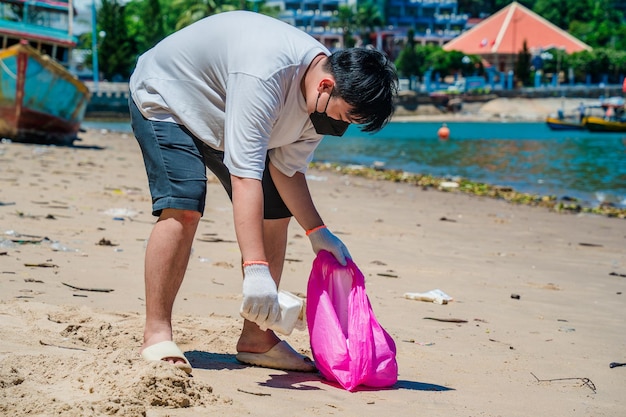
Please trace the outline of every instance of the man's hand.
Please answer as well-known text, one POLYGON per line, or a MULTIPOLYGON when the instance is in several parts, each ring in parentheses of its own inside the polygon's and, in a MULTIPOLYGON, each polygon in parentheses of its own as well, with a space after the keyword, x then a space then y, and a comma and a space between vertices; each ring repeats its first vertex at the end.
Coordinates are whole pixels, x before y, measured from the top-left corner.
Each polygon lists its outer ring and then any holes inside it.
POLYGON ((280 309, 278 299, 277 287, 270 273, 268 265, 264 263, 254 263, 244 266, 243 297, 243 301, 240 309, 240 313, 242 317, 255 323, 263 329, 267 329, 280 318, 280 309))
POLYGON ((310 240, 313 250, 316 254, 321 250, 325 250, 333 254, 339 263, 344 267, 347 263, 346 258, 351 259, 351 256, 347 248, 342 241, 329 231, 326 226, 321 226, 306 232, 310 240))

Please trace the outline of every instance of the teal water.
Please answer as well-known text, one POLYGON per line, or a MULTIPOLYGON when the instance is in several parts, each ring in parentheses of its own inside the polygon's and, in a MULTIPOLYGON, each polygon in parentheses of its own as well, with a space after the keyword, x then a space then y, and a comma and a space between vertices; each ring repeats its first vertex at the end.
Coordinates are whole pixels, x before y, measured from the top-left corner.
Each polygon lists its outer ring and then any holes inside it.
MULTIPOLYGON (((521 192, 577 198, 592 206, 604 201, 611 202, 619 206, 626 206, 626 133, 592 133, 584 131, 550 131, 544 123, 454 122, 447 123, 451 133, 447 141, 438 140, 437 132, 442 124, 438 122, 392 122, 375 135, 365 134, 352 125, 343 138, 326 137, 315 153, 315 161, 372 166, 375 162, 384 164, 385 168, 452 178, 462 177, 475 181, 511 187, 521 192)), ((131 132, 128 122, 87 122, 82 125, 87 128, 131 132)))
POLYGON ((315 154, 315 160, 369 166, 375 162, 383 163, 385 168, 452 178, 461 177, 486 183, 513 187, 516 191, 577 198, 590 205, 595 205, 604 200, 622 206, 626 205, 626 133, 592 133, 584 131, 552 131, 543 123, 447 122, 450 132, 450 139, 443 141, 438 139, 437 132, 442 124, 438 122, 393 122, 374 135, 364 134, 352 125, 343 138, 325 138, 315 154))

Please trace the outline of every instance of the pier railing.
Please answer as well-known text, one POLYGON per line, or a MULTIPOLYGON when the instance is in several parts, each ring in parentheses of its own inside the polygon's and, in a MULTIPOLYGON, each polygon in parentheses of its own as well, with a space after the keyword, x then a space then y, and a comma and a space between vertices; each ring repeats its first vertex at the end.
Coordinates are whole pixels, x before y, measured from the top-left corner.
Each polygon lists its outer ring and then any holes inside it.
POLYGON ((86 110, 86 117, 128 117, 129 113, 128 107, 129 89, 127 82, 115 82, 101 81, 96 84, 92 81, 83 81, 89 89, 91 93, 91 98, 86 110))

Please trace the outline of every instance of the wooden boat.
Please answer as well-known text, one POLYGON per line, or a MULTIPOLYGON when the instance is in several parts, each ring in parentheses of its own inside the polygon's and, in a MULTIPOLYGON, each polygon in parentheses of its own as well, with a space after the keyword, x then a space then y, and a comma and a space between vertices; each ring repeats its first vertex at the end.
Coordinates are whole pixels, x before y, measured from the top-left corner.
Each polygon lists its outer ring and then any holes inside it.
POLYGON ((598 132, 626 132, 626 120, 606 120, 605 118, 590 116, 585 118, 585 126, 589 131, 598 132))
POLYGON ((25 0, 0 0, 1 13, 0 20, 0 137, 22 142, 70 145, 76 140, 90 95, 88 88, 73 75, 68 69, 71 52, 76 44, 76 39, 68 28, 73 13, 69 13, 69 6, 67 2, 46 0, 39 0, 35 3, 25 0), (41 22, 53 22, 55 27, 43 26, 28 20, 35 16, 41 22), (61 28, 59 22, 65 22, 65 27, 61 28))

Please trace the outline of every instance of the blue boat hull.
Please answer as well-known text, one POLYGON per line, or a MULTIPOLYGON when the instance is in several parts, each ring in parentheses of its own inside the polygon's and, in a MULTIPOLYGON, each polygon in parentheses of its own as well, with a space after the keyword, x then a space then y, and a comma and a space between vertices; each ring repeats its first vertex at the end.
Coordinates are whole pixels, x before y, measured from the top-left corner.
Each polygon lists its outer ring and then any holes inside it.
POLYGON ((90 96, 88 88, 71 74, 61 65, 24 43, 20 43, 4 50, 0 51, 0 136, 18 141, 69 145, 76 139, 90 96))

